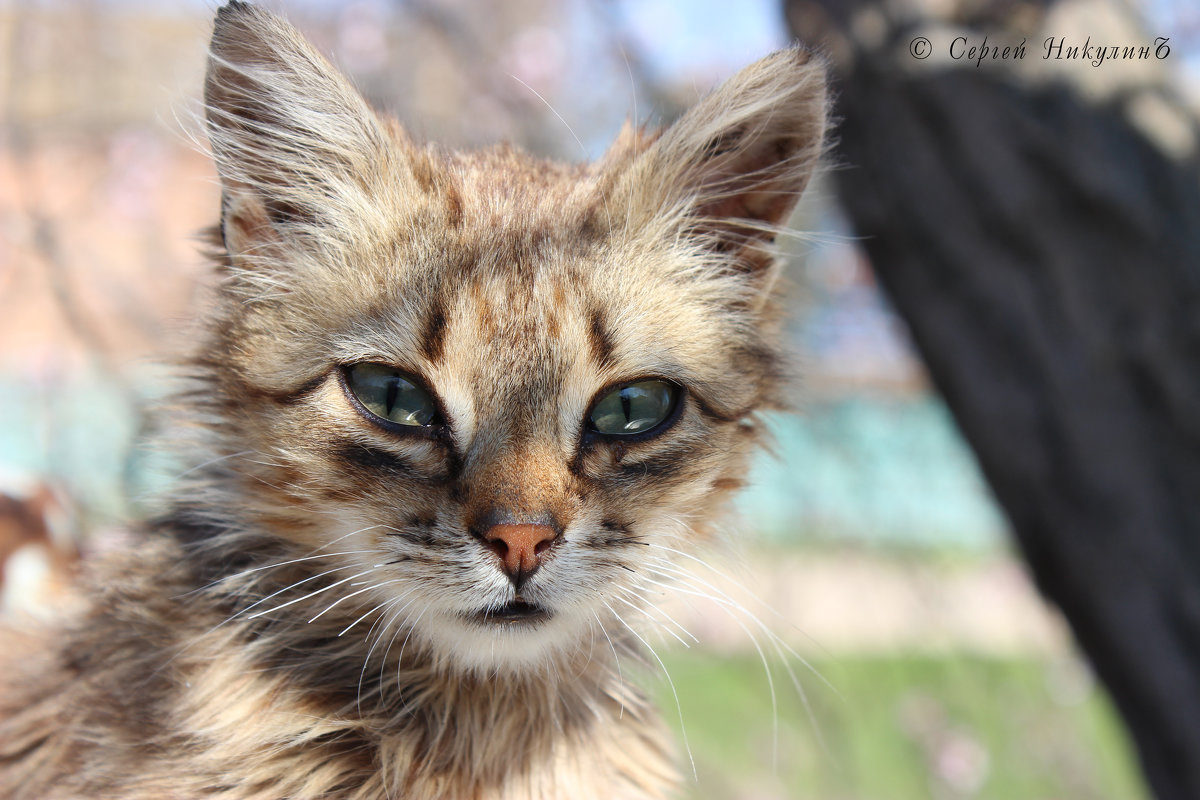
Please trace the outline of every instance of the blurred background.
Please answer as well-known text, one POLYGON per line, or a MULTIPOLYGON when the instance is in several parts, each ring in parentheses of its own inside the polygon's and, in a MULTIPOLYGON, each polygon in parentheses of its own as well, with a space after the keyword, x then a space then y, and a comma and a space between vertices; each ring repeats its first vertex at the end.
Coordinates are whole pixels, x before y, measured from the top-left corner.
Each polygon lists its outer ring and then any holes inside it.
MULTIPOLYGON (((1056 613, 1038 599, 973 456, 915 354, 908 331, 876 283, 870 261, 837 201, 831 177, 850 166, 832 160, 797 212, 788 271, 792 336, 800 377, 792 391, 797 413, 771 418, 776 450, 756 464, 726 551, 703 554, 728 603, 675 600, 669 613, 688 633, 659 647, 673 684, 651 673, 668 719, 685 730, 696 772, 690 798, 775 798, 1145 798, 1120 722, 1056 613), (750 613, 779 639, 774 645, 750 613)), ((3 603, 9 613, 42 613, 85 555, 110 546, 168 477, 144 442, 154 434, 145 412, 170 388, 168 358, 187 346, 188 321, 201 309, 209 273, 195 234, 216 220, 219 193, 200 130, 198 100, 214 3, 137 0, 0 2, 0 557, 5 560, 3 603)), ((571 161, 599 156, 626 117, 667 123, 717 82, 792 38, 779 0, 579 0, 482 3, 463 0, 295 0, 268 4, 284 13, 345 70, 374 104, 395 114, 416 136, 462 147, 511 140, 536 153, 571 161)), ((1146 5, 1072 3, 1087 20, 1109 6, 1171 39, 1172 57, 1155 65, 1193 110, 1200 68, 1199 13, 1192 2, 1158 0, 1146 5)), ((1110 84, 1133 65, 1050 64, 1066 82, 1110 84)), ((925 14, 945 17, 953 3, 915 3, 925 14)))

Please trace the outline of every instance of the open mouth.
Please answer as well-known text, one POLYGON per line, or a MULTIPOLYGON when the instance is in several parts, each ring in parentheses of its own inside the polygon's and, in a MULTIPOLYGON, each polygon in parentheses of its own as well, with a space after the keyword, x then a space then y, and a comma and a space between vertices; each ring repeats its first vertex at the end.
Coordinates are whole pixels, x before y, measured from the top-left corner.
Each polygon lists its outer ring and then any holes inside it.
POLYGON ((542 607, 518 599, 510 602, 498 608, 486 610, 478 613, 475 618, 481 622, 497 624, 517 624, 524 623, 528 624, 548 620, 552 614, 542 607))

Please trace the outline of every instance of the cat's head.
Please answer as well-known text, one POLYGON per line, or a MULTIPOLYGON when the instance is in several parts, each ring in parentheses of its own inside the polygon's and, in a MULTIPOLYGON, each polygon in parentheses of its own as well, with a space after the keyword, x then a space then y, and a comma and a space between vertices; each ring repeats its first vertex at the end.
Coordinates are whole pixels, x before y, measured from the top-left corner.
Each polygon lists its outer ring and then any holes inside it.
POLYGON ((826 105, 823 69, 802 49, 780 51, 745 69, 659 134, 626 129, 604 158, 590 165, 558 165, 506 147, 464 154, 415 143, 393 122, 374 113, 353 88, 286 23, 246 4, 232 2, 218 12, 206 85, 208 132, 222 182, 223 285, 204 356, 217 452, 234 463, 235 502, 253 525, 289 542, 297 556, 323 552, 346 583, 326 595, 347 613, 371 610, 450 662, 488 670, 534 666, 628 620, 635 626, 642 594, 669 579, 673 551, 688 550, 745 473, 758 411, 776 404, 781 365, 774 336, 772 239, 809 179, 821 147, 826 105))

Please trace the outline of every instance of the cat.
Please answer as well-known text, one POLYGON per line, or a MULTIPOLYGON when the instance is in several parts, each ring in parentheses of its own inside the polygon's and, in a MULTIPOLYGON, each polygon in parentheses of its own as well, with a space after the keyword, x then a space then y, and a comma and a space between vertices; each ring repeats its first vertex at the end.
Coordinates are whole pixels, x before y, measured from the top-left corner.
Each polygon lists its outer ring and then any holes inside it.
POLYGON ((221 182, 220 222, 214 236, 217 296, 193 355, 170 439, 194 464, 129 550, 92 565, 85 609, 43 637, 7 640, 0 691, 0 796, 17 800, 72 798, 278 800, 282 798, 508 800, 665 798, 680 785, 674 746, 646 696, 626 679, 620 663, 641 658, 646 588, 672 580, 676 553, 696 550, 737 487, 760 437, 759 412, 783 405, 775 238, 818 163, 826 125, 825 72, 819 59, 799 47, 775 53, 744 69, 661 132, 626 126, 606 154, 594 164, 551 164, 508 146, 463 153, 417 143, 395 122, 380 115, 288 23, 250 4, 229 1, 217 12, 205 83, 207 133, 221 182))

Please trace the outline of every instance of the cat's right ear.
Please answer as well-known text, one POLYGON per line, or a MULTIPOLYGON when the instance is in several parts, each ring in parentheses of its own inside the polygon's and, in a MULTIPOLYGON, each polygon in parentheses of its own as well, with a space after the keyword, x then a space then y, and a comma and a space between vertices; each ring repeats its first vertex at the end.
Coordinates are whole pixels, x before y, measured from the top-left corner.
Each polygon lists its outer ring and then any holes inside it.
POLYGON ((631 199, 631 221, 649 227, 664 219, 682 222, 682 236, 712 255, 713 259, 768 286, 775 263, 767 247, 781 230, 814 171, 823 148, 828 100, 824 65, 820 58, 795 46, 766 57, 740 71, 688 111, 649 145, 625 177, 624 194, 631 199))
POLYGON ((218 10, 209 54, 204 96, 207 130, 223 189, 221 235, 234 264, 269 259, 280 246, 294 247, 348 234, 377 203, 371 195, 383 190, 382 180, 388 169, 387 130, 358 92, 290 24, 250 4, 233 1, 218 10))

